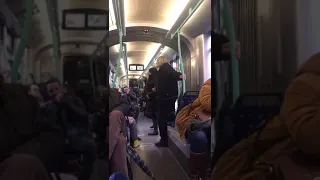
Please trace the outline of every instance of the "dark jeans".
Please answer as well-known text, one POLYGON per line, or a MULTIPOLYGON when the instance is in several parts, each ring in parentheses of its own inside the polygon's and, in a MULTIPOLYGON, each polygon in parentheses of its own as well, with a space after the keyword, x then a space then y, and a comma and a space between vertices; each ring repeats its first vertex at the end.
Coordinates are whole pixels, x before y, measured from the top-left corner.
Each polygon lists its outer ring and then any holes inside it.
POLYGON ((195 132, 191 132, 187 130, 186 135, 187 142, 190 144, 190 148, 191 152, 196 153, 204 153, 208 152, 208 145, 210 141, 209 140, 208 133, 204 130, 200 130, 195 132))
POLYGON ((89 180, 91 176, 92 172, 93 174, 94 163, 96 159, 96 146, 95 142, 91 138, 83 136, 73 137, 70 142, 71 148, 78 153, 84 154, 83 155, 83 169, 79 177, 79 180, 89 180))
POLYGON ((175 104, 176 98, 172 98, 164 100, 163 100, 159 102, 158 111, 158 122, 160 134, 161 140, 162 141, 166 143, 168 143, 167 125, 167 123, 169 116, 175 109, 175 104))
POLYGON ((140 109, 138 105, 136 104, 133 105, 132 103, 131 107, 131 111, 133 115, 133 117, 136 121, 137 122, 138 122, 139 112, 140 114, 140 109))

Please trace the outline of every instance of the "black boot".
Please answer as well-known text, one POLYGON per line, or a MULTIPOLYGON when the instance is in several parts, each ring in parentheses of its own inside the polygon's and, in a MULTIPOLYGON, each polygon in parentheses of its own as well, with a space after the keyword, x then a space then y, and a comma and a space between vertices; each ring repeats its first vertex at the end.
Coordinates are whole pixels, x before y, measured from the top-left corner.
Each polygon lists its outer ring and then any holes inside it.
POLYGON ((152 133, 148 133, 148 135, 153 136, 159 135, 158 131, 156 130, 155 129, 152 133))
POLYGON ((168 140, 166 140, 166 141, 161 139, 159 142, 155 143, 155 146, 160 147, 168 147, 168 140))

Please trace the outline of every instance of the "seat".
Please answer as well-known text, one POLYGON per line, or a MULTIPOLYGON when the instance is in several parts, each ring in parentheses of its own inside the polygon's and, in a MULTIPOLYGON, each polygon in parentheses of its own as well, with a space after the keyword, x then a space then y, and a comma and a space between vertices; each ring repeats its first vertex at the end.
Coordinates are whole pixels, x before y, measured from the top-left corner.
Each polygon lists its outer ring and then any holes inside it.
POLYGON ((246 138, 258 130, 264 127, 266 123, 279 113, 282 101, 282 93, 270 93, 266 94, 249 94, 240 96, 233 107, 229 98, 224 102, 216 120, 215 121, 216 144, 212 160, 213 167, 222 154, 243 139, 246 138))

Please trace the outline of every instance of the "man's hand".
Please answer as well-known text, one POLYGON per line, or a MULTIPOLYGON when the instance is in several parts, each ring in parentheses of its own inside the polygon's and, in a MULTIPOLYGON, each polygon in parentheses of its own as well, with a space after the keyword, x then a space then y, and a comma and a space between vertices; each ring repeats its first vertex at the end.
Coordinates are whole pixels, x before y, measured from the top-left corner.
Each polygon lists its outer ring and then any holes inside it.
POLYGON ((196 114, 199 118, 199 119, 204 120, 211 119, 211 114, 207 112, 205 112, 205 111, 201 109, 202 110, 197 111, 196 114))
MULTIPOLYGON (((223 44, 222 49, 222 53, 225 54, 230 54, 231 52, 231 46, 230 42, 223 44)), ((241 53, 240 42, 237 42, 236 45, 236 55, 239 60, 241 56, 241 53)))
POLYGON ((62 99, 64 94, 63 93, 59 93, 61 94, 56 95, 55 99, 57 102, 61 102, 62 99))
POLYGON ((186 80, 186 74, 183 75, 185 76, 181 75, 178 77, 181 79, 186 80))

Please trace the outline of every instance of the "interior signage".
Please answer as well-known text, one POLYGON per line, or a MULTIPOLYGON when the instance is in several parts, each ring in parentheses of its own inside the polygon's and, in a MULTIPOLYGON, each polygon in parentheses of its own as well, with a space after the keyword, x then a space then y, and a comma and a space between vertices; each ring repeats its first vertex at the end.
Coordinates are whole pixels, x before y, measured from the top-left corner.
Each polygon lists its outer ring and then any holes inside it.
POLYGON ((106 10, 96 9, 80 8, 78 9, 69 9, 63 10, 63 18, 62 29, 67 30, 108 30, 108 20, 109 22, 108 15, 108 11, 106 10))
POLYGON ((143 71, 144 69, 144 65, 142 64, 129 64, 129 71, 143 71))

